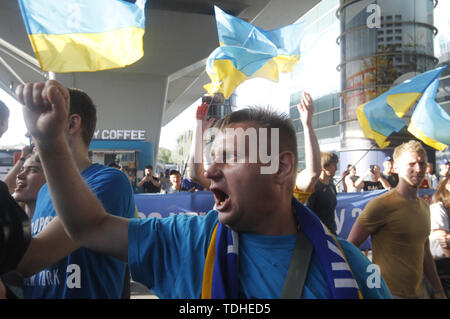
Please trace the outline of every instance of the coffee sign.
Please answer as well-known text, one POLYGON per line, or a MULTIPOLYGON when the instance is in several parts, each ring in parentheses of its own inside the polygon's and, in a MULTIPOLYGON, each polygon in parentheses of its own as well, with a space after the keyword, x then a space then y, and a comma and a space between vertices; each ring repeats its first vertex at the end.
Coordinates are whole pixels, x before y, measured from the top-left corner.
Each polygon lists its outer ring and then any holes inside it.
POLYGON ((126 130, 118 129, 103 129, 101 130, 96 130, 94 133, 94 139, 108 140, 145 140, 145 135, 146 131, 144 130, 130 130, 124 129, 126 130))

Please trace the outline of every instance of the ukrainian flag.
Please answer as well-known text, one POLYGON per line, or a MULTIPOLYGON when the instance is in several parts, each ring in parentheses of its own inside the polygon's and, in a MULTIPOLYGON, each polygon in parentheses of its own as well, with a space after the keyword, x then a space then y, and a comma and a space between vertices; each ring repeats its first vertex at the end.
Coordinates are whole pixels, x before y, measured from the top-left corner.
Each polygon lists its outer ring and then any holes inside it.
POLYGON ((439 82, 437 78, 426 90, 417 105, 413 113, 410 124, 408 128, 408 131, 426 144, 438 150, 442 151, 450 145, 450 116, 435 100, 435 98, 439 82))
POLYGON ((380 148, 385 148, 391 143, 386 140, 389 135, 400 130, 405 126, 405 122, 401 119, 413 104, 416 103, 423 93, 439 75, 445 67, 441 67, 423 73, 403 82, 374 99, 364 104, 360 105, 357 109, 357 116, 363 132, 367 138, 374 139, 380 148))
POLYGON ((21 11, 32 46, 42 70, 61 73, 70 72, 96 71, 123 67, 139 60, 143 55, 143 37, 145 30, 145 6, 146 0, 138 0, 134 3, 118 0, 19 0, 21 11))
POLYGON ((211 53, 207 61, 206 70, 212 82, 204 86, 210 95, 220 91, 228 99, 236 87, 249 78, 262 77, 274 81, 278 81, 280 72, 291 72, 300 58, 300 45, 302 34, 303 24, 293 24, 274 30, 266 31, 228 14, 215 6, 216 21, 220 46, 211 53))

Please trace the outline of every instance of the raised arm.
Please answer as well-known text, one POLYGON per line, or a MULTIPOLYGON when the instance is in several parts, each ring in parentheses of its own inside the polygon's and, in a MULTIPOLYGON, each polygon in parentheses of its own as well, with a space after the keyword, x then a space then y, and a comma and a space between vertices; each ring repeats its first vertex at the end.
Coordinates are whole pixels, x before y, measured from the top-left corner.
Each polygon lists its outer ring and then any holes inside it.
POLYGON ((379 173, 378 172, 379 176, 378 179, 381 183, 383 185, 384 189, 390 189, 392 188, 389 182, 379 173))
POLYGON ((117 217, 106 213, 101 203, 89 188, 82 178, 74 161, 64 132, 72 127, 67 125, 70 105, 70 98, 68 90, 56 81, 50 80, 44 83, 20 85, 16 92, 19 100, 25 106, 23 110, 25 122, 28 130, 34 138, 39 152, 54 206, 66 229, 71 237, 82 246, 110 255, 125 261, 127 260, 128 244, 128 219, 117 217))
POLYGON ((314 107, 312 97, 306 92, 304 92, 301 102, 297 107, 299 112, 301 121, 303 126, 305 154, 305 169, 298 174, 296 181, 296 185, 299 190, 305 192, 310 191, 318 180, 321 171, 320 152, 320 148, 312 124, 312 119, 314 112, 314 107))
POLYGON ((197 107, 196 116, 196 122, 194 130, 192 145, 190 151, 189 161, 187 170, 189 178, 193 181, 197 183, 206 188, 209 188, 210 184, 210 180, 204 176, 205 171, 204 167, 203 158, 203 140, 205 131, 211 127, 215 119, 206 120, 209 108, 208 104, 204 103, 197 107))

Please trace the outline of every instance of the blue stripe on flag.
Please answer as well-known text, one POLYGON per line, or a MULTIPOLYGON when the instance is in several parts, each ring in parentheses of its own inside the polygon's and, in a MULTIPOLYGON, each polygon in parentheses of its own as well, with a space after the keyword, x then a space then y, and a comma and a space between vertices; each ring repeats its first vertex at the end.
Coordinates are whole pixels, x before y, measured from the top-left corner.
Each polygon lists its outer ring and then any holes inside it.
POLYGON ((43 1, 31 0, 19 0, 19 2, 28 33, 31 34, 51 34, 55 35, 79 33, 100 33, 112 30, 128 27, 136 27, 145 29, 145 1, 140 0, 134 3, 118 0, 47 0, 43 1))

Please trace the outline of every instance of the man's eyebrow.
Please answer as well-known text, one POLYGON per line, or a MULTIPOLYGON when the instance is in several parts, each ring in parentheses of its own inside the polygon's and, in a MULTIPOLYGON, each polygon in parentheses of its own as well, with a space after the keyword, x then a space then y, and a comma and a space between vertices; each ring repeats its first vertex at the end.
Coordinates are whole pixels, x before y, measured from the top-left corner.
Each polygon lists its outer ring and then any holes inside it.
POLYGON ((27 169, 31 169, 29 168, 37 169, 41 169, 41 167, 36 165, 32 165, 28 166, 25 166, 22 168, 27 169))

